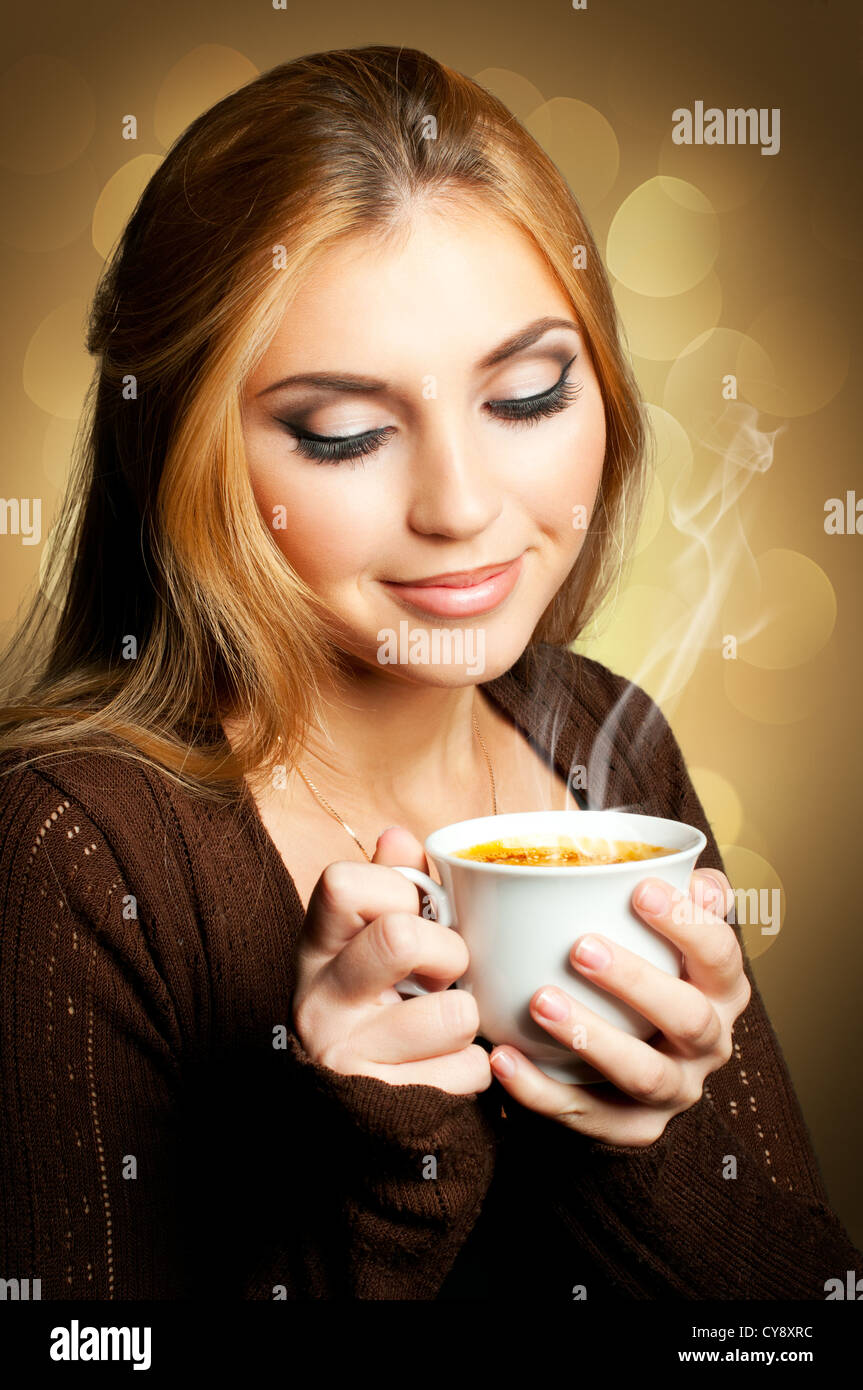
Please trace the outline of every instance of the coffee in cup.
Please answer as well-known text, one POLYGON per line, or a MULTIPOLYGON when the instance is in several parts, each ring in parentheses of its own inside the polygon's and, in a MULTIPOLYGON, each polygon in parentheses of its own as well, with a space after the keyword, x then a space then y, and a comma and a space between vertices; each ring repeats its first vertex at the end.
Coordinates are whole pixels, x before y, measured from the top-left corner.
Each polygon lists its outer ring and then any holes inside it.
POLYGON ((669 848, 637 841, 610 841, 596 837, 578 837, 578 842, 564 835, 554 843, 529 844, 518 840, 508 841, 498 839, 455 851, 456 857, 482 862, 537 867, 567 867, 628 862, 656 857, 673 853, 669 848))

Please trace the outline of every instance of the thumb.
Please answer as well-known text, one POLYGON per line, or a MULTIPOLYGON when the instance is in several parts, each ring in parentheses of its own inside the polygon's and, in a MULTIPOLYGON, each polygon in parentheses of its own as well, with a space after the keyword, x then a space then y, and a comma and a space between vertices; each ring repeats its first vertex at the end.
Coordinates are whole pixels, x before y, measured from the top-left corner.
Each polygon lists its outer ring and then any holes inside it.
POLYGON ((415 868, 425 873, 429 873, 429 865, 421 842, 406 828, 396 825, 386 829, 378 837, 372 863, 391 866, 402 865, 415 868))

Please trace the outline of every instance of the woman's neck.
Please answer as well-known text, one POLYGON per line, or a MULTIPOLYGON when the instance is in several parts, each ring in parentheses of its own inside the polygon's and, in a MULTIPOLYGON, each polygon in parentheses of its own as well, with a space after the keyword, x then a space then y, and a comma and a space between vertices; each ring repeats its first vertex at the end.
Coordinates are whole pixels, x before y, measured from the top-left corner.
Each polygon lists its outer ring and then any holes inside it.
POLYGON ((378 807, 394 817, 416 815, 422 808, 441 803, 476 786, 478 778, 489 779, 484 755, 474 730, 474 714, 483 733, 484 706, 474 687, 432 686, 394 677, 360 673, 345 680, 338 693, 329 692, 323 702, 320 728, 308 730, 305 753, 297 760, 303 772, 345 816, 342 806, 378 807))
MULTIPOLYGON (((296 766, 349 824, 359 816, 376 824, 381 817, 385 824, 421 824, 440 807, 466 806, 465 814, 485 814, 490 808, 490 776, 485 754, 474 730, 474 718, 493 759, 498 716, 493 705, 473 685, 461 687, 432 686, 375 673, 358 672, 342 676, 339 687, 323 687, 319 726, 306 730, 305 749, 287 769, 275 798, 283 812, 292 804, 303 808, 314 795, 296 766)), ((222 720, 229 741, 234 743, 244 722, 239 715, 222 720)), ((253 779, 259 805, 273 798, 273 790, 253 779)))

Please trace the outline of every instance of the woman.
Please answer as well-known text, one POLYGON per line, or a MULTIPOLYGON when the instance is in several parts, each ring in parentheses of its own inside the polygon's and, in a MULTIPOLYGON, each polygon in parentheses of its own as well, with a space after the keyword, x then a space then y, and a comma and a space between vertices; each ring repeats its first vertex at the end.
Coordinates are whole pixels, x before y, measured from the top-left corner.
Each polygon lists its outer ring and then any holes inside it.
POLYGON ((549 1297, 816 1297, 859 1258, 830 1207, 787 1071, 727 913, 730 884, 671 730, 644 692, 569 649, 627 556, 645 483, 645 429, 635 386, 619 344, 613 302, 593 240, 560 174, 501 104, 470 81, 415 50, 374 48, 314 55, 274 69, 202 115, 173 147, 136 208, 97 295, 88 345, 101 363, 91 431, 44 590, 56 601, 56 625, 40 664, 32 652, 49 609, 35 610, 14 651, 26 672, 4 713, 3 944, 5 1271, 42 1279, 43 1298, 168 1298, 189 1296, 431 1298, 533 1293, 549 1297), (422 915, 416 890, 392 865, 427 866, 421 843, 433 827, 498 810, 593 805, 599 800, 697 824, 709 839, 688 897, 633 901, 642 918, 686 952, 686 978, 676 981, 617 946, 605 962, 583 933, 573 944, 573 966, 655 1022, 652 1043, 626 1036, 556 991, 529 1004, 535 1020, 561 1041, 586 1023, 584 1055, 608 1080, 577 1088, 549 1079, 513 1047, 488 1048, 470 994, 450 987, 468 962, 463 939, 422 915), (414 970, 431 992, 404 1000, 393 986, 414 970), (422 639, 444 635, 446 658, 422 656, 422 639), (392 661, 394 634, 420 656, 392 661))

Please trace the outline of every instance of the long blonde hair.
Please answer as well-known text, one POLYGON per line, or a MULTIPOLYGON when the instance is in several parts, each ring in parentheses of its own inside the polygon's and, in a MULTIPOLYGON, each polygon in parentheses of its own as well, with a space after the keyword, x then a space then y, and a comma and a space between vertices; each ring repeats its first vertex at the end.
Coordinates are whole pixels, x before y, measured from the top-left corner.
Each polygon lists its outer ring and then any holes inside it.
POLYGON ((600 605, 628 552, 645 492, 647 429, 604 268, 577 201, 554 164, 500 101, 471 80, 416 49, 370 46, 309 55, 275 67, 206 111, 177 140, 144 191, 96 288, 86 343, 99 362, 40 587, 5 656, 8 674, 0 716, 0 749, 44 750, 58 742, 84 750, 111 734, 126 755, 150 762, 195 793, 216 798, 232 795, 244 773, 296 758, 318 709, 323 679, 338 682, 343 671, 328 612, 281 554, 257 507, 246 467, 240 407, 244 383, 261 358, 314 259, 341 238, 398 232, 420 198, 477 201, 528 235, 573 306, 590 351, 605 403, 607 446, 598 499, 578 560, 530 640, 570 645, 600 605), (243 712, 243 736, 230 748, 219 721, 229 711, 243 712))

